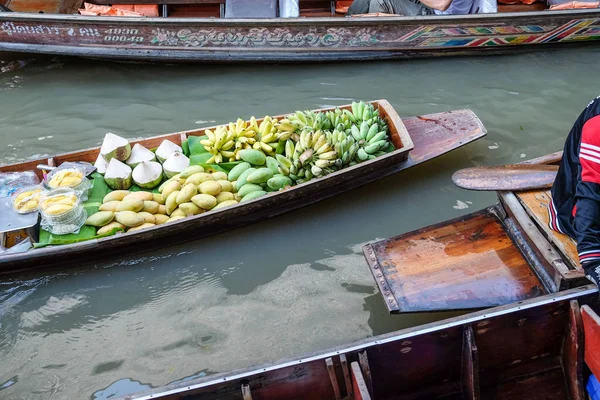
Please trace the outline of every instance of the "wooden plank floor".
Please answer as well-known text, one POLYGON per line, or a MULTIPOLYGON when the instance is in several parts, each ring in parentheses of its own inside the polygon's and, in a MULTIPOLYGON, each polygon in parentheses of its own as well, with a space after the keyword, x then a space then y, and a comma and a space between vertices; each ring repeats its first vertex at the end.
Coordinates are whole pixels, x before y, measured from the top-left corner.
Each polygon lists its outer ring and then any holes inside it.
POLYGON ((380 287, 388 306, 392 312, 423 312, 441 310, 472 309, 497 306, 543 295, 545 290, 516 246, 508 236, 499 221, 491 212, 485 210, 365 246, 365 254, 378 283, 384 282, 380 287), (397 307, 392 307, 389 301, 392 295, 397 307))
POLYGON ((516 194, 526 210, 528 214, 532 217, 548 238, 558 249, 563 255, 566 261, 569 265, 583 273, 583 271, 579 263, 576 242, 566 235, 557 232, 549 228, 549 218, 547 209, 551 196, 549 189, 542 191, 535 191, 516 193, 516 194))

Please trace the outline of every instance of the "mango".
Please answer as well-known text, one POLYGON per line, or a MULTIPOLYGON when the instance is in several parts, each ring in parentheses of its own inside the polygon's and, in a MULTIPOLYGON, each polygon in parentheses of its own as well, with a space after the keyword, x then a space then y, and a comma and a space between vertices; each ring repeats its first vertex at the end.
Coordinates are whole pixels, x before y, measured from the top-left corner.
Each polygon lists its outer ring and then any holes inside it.
POLYGON ((141 191, 137 191, 139 192, 132 192, 126 196, 124 197, 122 201, 133 200, 150 201, 154 199, 153 194, 149 192, 141 191))
POLYGON ((163 202, 166 204, 167 199, 172 192, 179 191, 181 188, 181 184, 177 181, 170 181, 169 183, 164 186, 162 193, 163 202))
POLYGON ((266 183, 269 179, 273 177, 273 172, 268 168, 259 168, 250 174, 247 178, 247 182, 256 184, 261 183, 266 183))
POLYGON ((278 169, 279 165, 279 163, 275 158, 268 156, 270 157, 266 157, 266 166, 274 173, 272 174, 277 174, 279 173, 278 169))
POLYGON ((180 173, 180 177, 184 179, 186 179, 195 174, 204 172, 204 168, 201 166, 197 165, 188 166, 185 170, 180 173))
POLYGON ((293 182, 292 181, 289 177, 282 175, 279 174, 274 176, 267 181, 267 186, 270 188, 274 190, 278 190, 282 189, 287 186, 291 186, 293 182))
POLYGON ((136 227, 133 227, 127 230, 128 233, 131 232, 140 230, 145 229, 156 225, 152 223, 145 223, 141 225, 136 227))
POLYGON ((192 202, 187 202, 179 205, 178 209, 182 211, 185 215, 186 216, 190 216, 200 214, 204 212, 204 210, 192 202))
POLYGON ((234 200, 234 194, 230 192, 222 192, 217 195, 216 197, 217 203, 221 203, 228 200, 234 200))
POLYGON ((129 199, 125 199, 118 204, 116 208, 116 212, 123 211, 129 211, 138 212, 142 210, 144 206, 144 201, 140 199, 131 198, 129 199))
POLYGON ((116 221, 113 221, 99 229, 98 228, 97 235, 102 235, 106 234, 110 232, 115 228, 122 232, 125 231, 125 226, 120 223, 116 221))
POLYGON ((212 175, 208 173, 203 172, 201 173, 197 173, 192 175, 186 179, 185 183, 188 184, 193 184, 197 186, 204 182, 214 180, 212 175))
MULTIPOLYGON (((199 194, 192 197, 191 201, 196 205, 201 208, 205 210, 209 210, 216 206, 218 202, 218 195, 216 199, 214 196, 206 194, 199 194)), ((222 193, 218 194, 221 195, 222 193)))
POLYGON ((247 183, 247 177, 257 169, 253 168, 249 168, 240 175, 236 182, 236 190, 239 191, 241 187, 247 183))
POLYGON ((232 183, 227 180, 220 180, 216 181, 221 185, 221 191, 226 192, 233 192, 233 188, 232 183))
POLYGON ((179 191, 175 191, 171 193, 170 193, 167 199, 166 200, 166 205, 165 203, 166 211, 167 215, 171 215, 172 212, 176 209, 178 204, 176 201, 179 191))
POLYGON ((170 217, 177 217, 181 216, 182 217, 186 217, 186 215, 184 211, 178 208, 176 208, 170 215, 170 217))
POLYGON ((261 191, 263 190, 262 186, 261 186, 257 184, 248 183, 242 187, 238 192, 237 194, 242 198, 248 194, 255 191, 261 191))
POLYGON ((163 200, 162 194, 158 193, 153 193, 153 201, 154 201, 160 204, 164 205, 164 198, 163 200))
POLYGON ((240 202, 244 202, 252 200, 262 196, 266 195, 266 192, 264 191, 254 191, 244 196, 240 202))
POLYGON ((222 189, 221 185, 217 182, 213 181, 202 182, 198 187, 198 191, 203 194, 207 194, 215 196, 219 194, 222 190, 222 189))
POLYGON ((155 219, 155 224, 158 225, 166 223, 166 222, 169 218, 169 216, 161 214, 156 214, 154 215, 155 219))
POLYGON ((178 194, 176 198, 177 205, 178 204, 180 204, 185 203, 190 201, 192 197, 196 195, 198 193, 197 188, 197 186, 191 183, 185 184, 178 194))
POLYGON ((154 215, 148 212, 145 212, 144 211, 136 213, 143 218, 144 218, 145 223, 150 223, 155 224, 155 220, 156 222, 154 215))
POLYGON ((117 207, 121 202, 122 201, 118 201, 114 200, 116 201, 109 201, 104 203, 99 207, 99 211, 117 211, 117 207))
POLYGON ((219 171, 211 173, 213 180, 217 181, 222 180, 228 180, 228 176, 225 172, 219 171))
POLYGON ((235 200, 228 200, 226 201, 225 201, 216 205, 213 209, 214 210, 223 208, 228 207, 239 203, 235 200))
POLYGON ((167 215, 166 206, 164 205, 159 205, 159 207, 157 213, 154 214, 158 214, 167 215))
POLYGON ((93 214, 86 219, 85 224, 86 225, 98 227, 102 227, 110 223, 114 219, 115 213, 112 211, 100 211, 94 214, 93 214))
POLYGON ((156 214, 158 211, 160 205, 158 202, 152 201, 144 201, 144 206, 142 210, 142 211, 147 212, 151 214, 156 214))
POLYGON ((143 217, 132 211, 121 211, 115 213, 115 220, 126 227, 134 227, 142 225, 145 221, 143 217))
POLYGON ((258 150, 252 149, 245 149, 240 151, 239 152, 240 158, 245 161, 253 165, 263 166, 266 162, 266 158, 263 152, 258 150))
POLYGON ((242 162, 231 169, 228 175, 227 179, 231 182, 236 181, 243 172, 250 168, 251 168, 251 164, 247 162, 242 162))
POLYGON ((123 198, 131 193, 130 191, 126 190, 116 190, 107 194, 103 199, 103 203, 107 203, 113 201, 119 201, 123 200, 123 198))

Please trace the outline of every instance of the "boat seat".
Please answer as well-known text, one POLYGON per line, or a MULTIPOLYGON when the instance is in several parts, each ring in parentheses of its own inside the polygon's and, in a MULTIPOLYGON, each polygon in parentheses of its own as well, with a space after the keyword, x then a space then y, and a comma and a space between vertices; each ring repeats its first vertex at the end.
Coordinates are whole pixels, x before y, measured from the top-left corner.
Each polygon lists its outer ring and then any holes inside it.
POLYGON ((498 13, 522 12, 526 12, 541 11, 548 9, 547 3, 543 2, 536 2, 532 4, 512 4, 510 5, 498 3, 498 13))

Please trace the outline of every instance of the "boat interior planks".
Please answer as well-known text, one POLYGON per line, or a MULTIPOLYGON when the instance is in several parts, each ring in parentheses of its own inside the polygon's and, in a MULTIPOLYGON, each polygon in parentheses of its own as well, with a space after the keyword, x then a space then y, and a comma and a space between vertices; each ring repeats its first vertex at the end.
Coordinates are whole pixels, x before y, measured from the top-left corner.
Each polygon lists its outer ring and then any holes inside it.
POLYGON ((440 399, 513 399, 517 398, 563 400, 583 400, 585 394, 582 383, 583 353, 583 335, 579 312, 581 305, 592 304, 598 300, 598 287, 589 285, 493 308, 362 340, 342 346, 248 369, 229 372, 173 384, 124 397, 129 400, 170 399, 224 400, 245 398, 260 399, 312 399, 316 400, 345 399, 403 400, 440 399), (347 379, 348 363, 351 377, 347 379))
POLYGON ((459 218, 365 246, 365 256, 389 309, 398 312, 423 312, 440 310, 475 309, 506 304, 547 293, 545 289, 529 266, 528 262, 509 236, 494 208, 488 208, 459 218))
POLYGON ((581 306, 582 323, 584 332, 584 342, 586 346, 584 350, 584 358, 585 362, 591 371, 596 377, 600 376, 600 317, 596 311, 588 305, 581 306))

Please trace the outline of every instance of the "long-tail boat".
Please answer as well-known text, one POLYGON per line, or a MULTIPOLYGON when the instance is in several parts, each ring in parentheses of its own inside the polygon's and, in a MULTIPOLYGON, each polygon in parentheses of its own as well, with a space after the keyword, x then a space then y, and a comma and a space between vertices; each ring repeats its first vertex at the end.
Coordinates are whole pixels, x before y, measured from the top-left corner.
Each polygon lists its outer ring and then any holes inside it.
MULTIPOLYGON (((176 221, 134 232, 121 234, 69 244, 57 245, 0 255, 0 275, 21 273, 37 270, 46 270, 52 267, 68 267, 147 251, 211 235, 266 219, 316 202, 344 192, 429 160, 484 136, 486 131, 482 123, 471 110, 459 110, 402 119, 385 99, 372 102, 388 125, 390 136, 396 150, 371 160, 338 171, 328 175, 251 201, 238 204, 228 208, 215 210, 176 221)), ((101 148, 94 148, 41 159, 37 159, 17 164, 0 166, 0 172, 35 171, 42 178, 41 171, 35 168, 40 164, 58 166, 65 162, 73 161, 95 162, 101 148)), ((149 149, 156 148, 165 138, 179 145, 188 137, 204 135, 205 128, 158 136, 131 142, 140 144, 149 149)), ((36 241, 35 229, 30 235, 36 241)), ((326 111, 331 109, 321 109, 313 111, 326 111)))
POLYGON ((207 400, 262 399, 360 400, 417 399, 497 399, 582 400, 586 398, 584 385, 589 374, 585 362, 596 367, 598 349, 585 347, 598 343, 598 315, 598 289, 594 284, 467 314, 453 318, 373 337, 341 346, 247 369, 182 381, 125 397, 120 400, 181 399, 207 400), (584 338, 582 314, 587 325, 584 338))
MULTIPOLYGON (((549 10, 545 0, 528 5, 499 5, 498 13, 490 14, 416 16, 356 17, 345 18, 335 12, 335 1, 300 0, 300 18, 229 18, 227 14, 227 0, 119 0, 118 4, 157 5, 157 17, 114 17, 78 15, 84 0, 0 0, 0 5, 14 12, 0 12, 0 58, 41 54, 112 60, 156 62, 219 62, 228 63, 251 62, 308 62, 399 59, 461 55, 512 54, 521 51, 544 50, 583 43, 594 44, 600 39, 600 9, 549 10)), ((113 5, 112 0, 88 0, 95 5, 113 5)))

